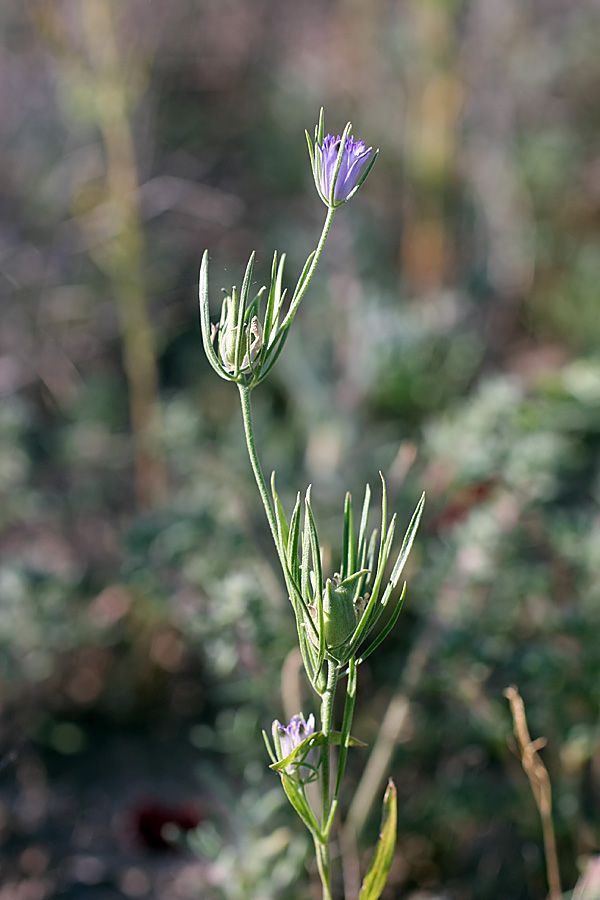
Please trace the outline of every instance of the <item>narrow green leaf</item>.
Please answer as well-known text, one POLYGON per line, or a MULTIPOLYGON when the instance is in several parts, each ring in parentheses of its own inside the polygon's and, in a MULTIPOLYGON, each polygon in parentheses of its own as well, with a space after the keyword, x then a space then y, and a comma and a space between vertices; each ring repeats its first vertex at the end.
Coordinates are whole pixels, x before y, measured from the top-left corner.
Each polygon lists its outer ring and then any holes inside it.
POLYGON ((314 518, 311 505, 311 489, 309 487, 306 493, 305 502, 305 512, 309 530, 310 546, 312 558, 313 569, 315 573, 316 581, 315 593, 322 594, 323 588, 323 582, 320 547, 314 518))
POLYGON ((266 350, 260 375, 254 383, 257 384, 263 381, 269 373, 275 364, 284 346, 289 332, 289 328, 286 329, 280 328, 275 338, 270 346, 266 350))
POLYGON ((290 520, 289 533, 287 548, 287 558, 293 578, 298 582, 300 578, 300 563, 298 555, 298 550, 299 528, 301 504, 300 493, 298 492, 295 506, 290 520))
POLYGON ((234 351, 234 370, 233 374, 235 378, 239 378, 240 370, 247 345, 247 339, 246 330, 244 327, 244 304, 241 299, 237 299, 236 290, 234 287, 233 291, 234 307, 236 311, 236 325, 234 351))
POLYGON ((377 603, 379 592, 383 578, 386 564, 389 556, 394 535, 395 525, 395 516, 391 521, 386 537, 385 544, 380 549, 376 575, 371 591, 371 595, 361 618, 354 633, 352 640, 352 647, 355 649, 366 636, 374 624, 373 611, 377 603))
POLYGON ((270 286, 266 305, 263 330, 264 334, 265 347, 269 346, 275 338, 276 320, 275 310, 279 302, 280 296, 278 292, 278 286, 281 283, 279 275, 282 275, 283 265, 285 258, 285 254, 283 254, 278 267, 278 256, 275 250, 272 263, 270 286))
POLYGON ((304 667, 308 677, 315 691, 319 692, 316 686, 318 675, 316 668, 316 661, 314 657, 314 648, 307 634, 307 627, 304 621, 300 616, 300 611, 296 610, 296 617, 297 631, 300 650, 304 667))
POLYGON ((380 633, 369 647, 365 651, 357 661, 357 665, 362 663, 385 639, 392 630, 399 617, 403 605, 406 588, 405 582, 401 594, 395 609, 389 620, 380 633))
POLYGON ((416 508, 403 540, 402 546, 394 566, 390 580, 394 587, 398 582, 403 569, 412 547, 420 521, 425 501, 425 494, 423 493, 416 508))
POLYGON ((365 488, 365 495, 362 510, 358 536, 357 553, 358 566, 365 569, 365 564, 367 549, 367 528, 371 497, 371 493, 370 486, 367 484, 365 488))
POLYGON ((273 763, 277 762, 276 756, 273 751, 267 734, 263 728, 262 733, 263 739, 269 756, 273 763))
POLYGON ((246 309, 252 275, 255 256, 255 251, 253 251, 250 256, 245 272, 240 295, 240 301, 242 306, 246 309))
POLYGON ((313 598, 310 592, 310 537, 307 517, 305 516, 304 524, 302 534, 302 545, 301 554, 302 558, 301 567, 301 593, 306 606, 312 605, 313 598))
POLYGON ((213 345, 212 340, 208 291, 208 251, 205 249, 202 259, 199 278, 199 302, 201 329, 204 349, 207 357, 214 370, 225 380, 229 380, 227 374, 224 372, 213 345))
POLYGON ((324 137, 324 112, 323 107, 321 107, 319 117, 318 124, 315 130, 315 141, 322 145, 324 137))
POLYGON ((372 863, 363 881, 358 900, 378 900, 382 893, 387 879, 393 858, 396 839, 397 817, 397 807, 396 790, 393 781, 389 779, 383 802, 383 808, 380 835, 372 863))
POLYGON ((383 546, 386 538, 387 522, 387 489, 385 479, 381 471, 379 472, 382 485, 381 514, 380 551, 383 546))
POLYGON ((373 572, 375 563, 375 558, 377 547, 377 543, 378 533, 377 529, 374 529, 370 538, 368 550, 367 555, 366 568, 371 572, 373 572))
POLYGON ((312 565, 316 581, 314 592, 317 602, 318 616, 319 650, 317 662, 317 669, 320 669, 323 663, 325 650, 323 596, 324 589, 322 571, 320 547, 314 519, 311 506, 311 489, 310 485, 306 492, 305 503, 305 529, 308 525, 308 530, 312 560, 312 565))
MULTIPOLYGON (((342 744, 343 732, 333 731, 330 734, 330 739, 329 743, 333 745, 338 745, 342 744)), ((351 747, 365 748, 369 745, 350 735, 349 734, 347 747, 353 746, 351 747)))
POLYGON ((269 346, 275 339, 277 337, 278 331, 277 331, 279 319, 287 292, 287 290, 282 290, 282 286, 284 267, 286 255, 282 254, 277 272, 275 288, 275 298, 276 302, 272 327, 273 338, 268 342, 269 346))
POLYGON ((269 768, 279 772, 283 771, 292 763, 302 764, 307 753, 313 748, 322 746, 326 741, 326 735, 321 731, 310 735, 297 745, 289 755, 283 759, 275 761, 269 768))
POLYGON ((352 499, 349 492, 345 496, 342 559, 340 575, 343 580, 354 571, 355 551, 353 529, 353 510, 352 499))
POLYGON ((305 130, 306 137, 313 176, 316 181, 317 177, 315 155, 317 151, 317 147, 313 152, 313 145, 311 139, 307 130, 305 130))
POLYGON ((280 548, 280 552, 284 554, 288 541, 289 533, 285 515, 283 508, 276 490, 275 481, 275 473, 273 470, 271 478, 271 491, 274 503, 274 508, 276 519, 280 548))

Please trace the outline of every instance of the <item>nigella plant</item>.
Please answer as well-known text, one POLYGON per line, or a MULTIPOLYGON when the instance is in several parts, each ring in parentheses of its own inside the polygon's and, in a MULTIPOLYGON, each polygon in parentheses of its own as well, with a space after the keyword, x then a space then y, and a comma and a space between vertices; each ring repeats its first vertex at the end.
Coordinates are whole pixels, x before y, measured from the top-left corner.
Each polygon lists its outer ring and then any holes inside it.
MULTIPOLYGON (((256 448, 250 398, 252 390, 268 375, 282 350, 298 307, 307 291, 326 242, 335 211, 355 195, 370 172, 378 152, 353 139, 349 122, 340 136, 325 135, 322 109, 312 142, 306 134, 315 186, 328 211, 316 249, 309 255, 290 298, 283 289, 284 255, 274 254, 269 285, 250 296, 255 254, 251 254, 239 292, 234 286, 223 299, 219 323, 211 324, 208 293, 208 253, 203 254, 199 285, 202 337, 207 358, 219 376, 238 385, 249 458, 274 542, 297 627, 298 641, 306 675, 319 701, 320 728, 316 728, 315 715, 296 714, 286 726, 275 720, 271 730, 273 744, 263 731, 269 756, 292 806, 312 836, 324 900, 333 900, 329 845, 333 833, 349 747, 366 746, 351 735, 359 666, 390 633, 400 614, 405 589, 396 592, 420 521, 424 498, 418 504, 397 554, 392 558, 397 516, 388 517, 386 483, 382 475, 380 528, 369 531, 371 491, 367 485, 356 530, 352 498, 348 493, 344 504, 342 554, 338 570, 329 575, 323 572, 323 556, 313 513, 310 487, 302 503, 300 493, 288 518, 276 492, 274 472, 268 488, 256 448), (343 684, 346 696, 340 730, 334 728, 334 699, 338 686, 343 684), (312 781, 320 786, 320 809, 316 810, 305 788, 312 781), (375 631, 386 608, 392 609, 384 626, 375 631), (332 744, 339 747, 335 763, 331 750, 332 744)), ((376 900, 382 892, 392 860, 396 826, 396 792, 391 780, 384 797, 382 826, 378 846, 360 892, 360 900, 376 900)))

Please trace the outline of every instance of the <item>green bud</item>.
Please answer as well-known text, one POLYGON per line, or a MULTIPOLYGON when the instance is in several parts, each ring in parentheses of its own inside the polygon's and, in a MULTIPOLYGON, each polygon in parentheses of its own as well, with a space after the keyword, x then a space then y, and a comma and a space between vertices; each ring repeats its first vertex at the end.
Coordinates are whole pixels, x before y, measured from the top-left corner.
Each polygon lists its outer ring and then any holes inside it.
POLYGON ((332 580, 328 579, 325 586, 323 602, 324 637, 328 647, 333 648, 340 646, 351 636, 356 626, 356 614, 353 600, 355 591, 343 582, 336 586, 332 580))
MULTIPOLYGON (((234 372, 236 367, 236 345, 238 338, 238 327, 235 323, 236 319, 235 303, 230 296, 226 296, 223 305, 219 334, 219 352, 224 366, 230 372, 234 372)), ((239 372, 243 373, 248 371, 258 355, 264 343, 263 329, 257 317, 253 316, 249 325, 244 324, 242 341, 243 353, 239 372)))
POLYGON ((235 322, 237 315, 236 305, 232 297, 228 295, 224 297, 218 334, 219 340, 219 352, 223 363, 226 369, 233 371, 235 367, 235 348, 237 337, 237 329, 235 322))

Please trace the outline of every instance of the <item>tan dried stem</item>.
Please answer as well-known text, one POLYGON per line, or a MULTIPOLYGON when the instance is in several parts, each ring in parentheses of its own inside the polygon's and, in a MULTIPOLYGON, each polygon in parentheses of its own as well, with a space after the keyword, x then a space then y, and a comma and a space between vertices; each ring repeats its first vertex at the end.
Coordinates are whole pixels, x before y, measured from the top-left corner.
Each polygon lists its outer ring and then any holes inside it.
POLYGON ((82 96, 87 98, 86 114, 97 126, 104 149, 105 163, 104 186, 96 206, 86 213, 75 210, 75 217, 87 238, 90 257, 108 276, 117 311, 122 342, 123 366, 127 383, 133 446, 135 489, 138 507, 148 509, 160 505, 167 495, 167 476, 160 402, 156 343, 144 280, 145 244, 139 200, 139 180, 132 124, 135 87, 144 84, 145 64, 118 41, 117 21, 122 12, 117 0, 83 0, 63 5, 40 4, 38 24, 60 67, 62 89, 68 101, 67 108, 75 119, 82 96))
POLYGON ((538 754, 538 750, 547 744, 546 738, 542 737, 532 741, 529 733, 523 701, 516 687, 512 686, 504 690, 504 695, 509 701, 513 722, 514 731, 522 764, 530 783, 541 818, 549 889, 549 900, 561 900, 562 893, 551 806, 551 786, 549 774, 538 754))

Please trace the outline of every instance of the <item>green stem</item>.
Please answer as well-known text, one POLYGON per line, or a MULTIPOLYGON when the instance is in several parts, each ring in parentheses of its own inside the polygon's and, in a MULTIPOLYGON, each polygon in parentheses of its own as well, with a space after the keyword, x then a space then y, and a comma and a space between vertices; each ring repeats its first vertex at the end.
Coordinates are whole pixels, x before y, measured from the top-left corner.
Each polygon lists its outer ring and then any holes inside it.
POLYGON ((322 826, 324 841, 319 847, 317 858, 323 889, 323 900, 331 900, 329 847, 328 842, 330 828, 325 832, 326 827, 330 819, 330 747, 329 738, 332 728, 333 704, 338 677, 337 666, 330 660, 327 661, 328 668, 327 685, 323 695, 321 707, 321 729, 327 738, 321 752, 322 819, 322 826))
POLYGON ((274 512, 256 449, 255 443, 250 396, 250 388, 238 383, 239 393, 247 447, 250 460, 256 482, 263 504, 272 535, 284 573, 286 572, 286 565, 283 546, 281 548, 274 512))
POLYGON ((327 841, 332 827, 334 818, 337 811, 339 794, 346 763, 356 695, 357 675, 356 662, 353 656, 349 662, 345 705, 342 728, 342 736, 337 766, 337 776, 327 822, 323 824, 322 831, 325 841, 327 841))
POLYGON ((285 329, 291 322, 309 286, 318 263, 330 229, 335 211, 335 209, 329 208, 318 243, 316 248, 309 268, 303 280, 298 282, 294 291, 288 312, 281 326, 281 330, 285 329))
POLYGON ((327 845, 320 843, 314 835, 314 842, 317 865, 322 886, 322 900, 332 900, 330 873, 329 851, 327 845))

